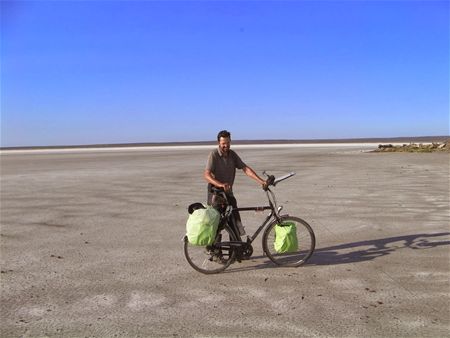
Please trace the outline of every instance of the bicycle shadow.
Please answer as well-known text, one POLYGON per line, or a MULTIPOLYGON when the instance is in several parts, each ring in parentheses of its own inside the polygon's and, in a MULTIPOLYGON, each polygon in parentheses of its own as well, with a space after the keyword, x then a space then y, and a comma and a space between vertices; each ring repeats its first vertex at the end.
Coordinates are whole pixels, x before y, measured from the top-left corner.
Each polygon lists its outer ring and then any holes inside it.
POLYGON ((379 257, 388 255, 398 250, 408 248, 416 250, 419 249, 428 249, 444 245, 450 245, 450 238, 442 238, 450 235, 450 232, 443 232, 441 233, 405 235, 372 240, 361 241, 339 245, 316 249, 308 264, 313 265, 331 265, 363 262, 373 260, 379 257))
MULTIPOLYGON (((428 234, 424 233, 369 240, 360 241, 336 245, 320 248, 316 248, 312 256, 306 265, 333 265, 364 262, 395 253, 398 250, 408 248, 415 250, 429 249, 444 245, 450 245, 450 232, 442 232, 440 233, 432 233, 428 234)), ((255 266, 238 267, 227 270, 224 272, 233 272, 273 268, 277 267, 265 256, 255 256, 250 259, 255 260, 264 259, 265 261, 255 266)))

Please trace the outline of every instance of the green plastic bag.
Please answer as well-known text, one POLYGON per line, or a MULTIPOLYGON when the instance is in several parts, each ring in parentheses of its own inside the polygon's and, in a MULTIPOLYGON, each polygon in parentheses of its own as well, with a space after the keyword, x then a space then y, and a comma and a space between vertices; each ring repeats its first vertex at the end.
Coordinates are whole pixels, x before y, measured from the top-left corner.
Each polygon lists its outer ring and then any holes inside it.
POLYGON ((274 248, 277 253, 285 253, 294 252, 298 251, 298 241, 296 231, 296 227, 295 223, 286 222, 275 226, 275 235, 274 248))
POLYGON ((217 231, 220 218, 220 213, 214 208, 209 206, 203 209, 198 209, 194 211, 190 214, 186 224, 186 228, 188 240, 192 245, 203 246, 211 245, 214 242, 217 231))

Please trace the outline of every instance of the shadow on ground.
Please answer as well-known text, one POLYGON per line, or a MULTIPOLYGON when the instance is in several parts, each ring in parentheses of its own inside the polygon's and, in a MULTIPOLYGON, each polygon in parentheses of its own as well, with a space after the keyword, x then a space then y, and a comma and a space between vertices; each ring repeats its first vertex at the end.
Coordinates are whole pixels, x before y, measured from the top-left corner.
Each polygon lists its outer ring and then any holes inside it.
POLYGON ((442 232, 444 233, 422 234, 417 234, 384 238, 380 239, 361 241, 332 246, 323 248, 316 248, 316 249, 308 264, 315 265, 331 265, 362 262, 367 261, 390 254, 400 249, 408 248, 413 249, 428 249, 444 245, 450 245, 450 232, 442 232))
MULTIPOLYGON (((363 262, 373 260, 377 258, 391 254, 398 250, 408 248, 416 250, 419 249, 429 249, 444 245, 450 245, 450 232, 441 232, 443 233, 417 234, 391 237, 379 239, 360 241, 331 246, 322 248, 316 248, 307 265, 332 265, 363 262)), ((266 256, 257 256, 250 259, 254 261, 264 260, 264 262, 254 266, 248 266, 240 268, 235 265, 225 272, 234 272, 277 267, 266 256)))

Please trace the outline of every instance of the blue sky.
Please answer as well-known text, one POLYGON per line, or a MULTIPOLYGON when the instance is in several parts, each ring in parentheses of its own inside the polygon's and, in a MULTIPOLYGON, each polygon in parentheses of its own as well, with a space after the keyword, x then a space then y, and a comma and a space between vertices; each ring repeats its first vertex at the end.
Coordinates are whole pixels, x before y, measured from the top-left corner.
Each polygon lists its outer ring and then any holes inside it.
POLYGON ((1 1, 1 146, 51 145, 214 140, 218 130, 229 129, 234 139, 301 139, 449 135, 449 1, 1 1))

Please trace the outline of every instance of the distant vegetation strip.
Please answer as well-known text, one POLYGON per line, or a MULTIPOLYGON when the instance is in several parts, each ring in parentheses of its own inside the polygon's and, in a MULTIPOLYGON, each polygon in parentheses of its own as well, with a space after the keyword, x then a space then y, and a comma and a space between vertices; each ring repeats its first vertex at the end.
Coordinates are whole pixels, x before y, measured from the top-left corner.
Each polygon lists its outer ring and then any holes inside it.
MULTIPOLYGON (((233 144, 239 145, 254 144, 310 144, 333 143, 420 143, 440 143, 447 142, 450 136, 421 136, 419 137, 403 137, 381 138, 360 138, 338 139, 299 139, 295 140, 291 139, 263 140, 233 140, 233 144)), ((169 146, 216 145, 216 141, 190 141, 186 142, 161 142, 139 143, 98 144, 74 145, 39 146, 0 147, 0 150, 22 150, 45 149, 65 149, 88 148, 136 147, 169 146)))
POLYGON ((418 153, 441 152, 450 152, 449 140, 442 143, 435 142, 423 144, 421 143, 417 144, 417 143, 404 144, 400 146, 391 144, 380 144, 374 152, 414 152, 418 153))

